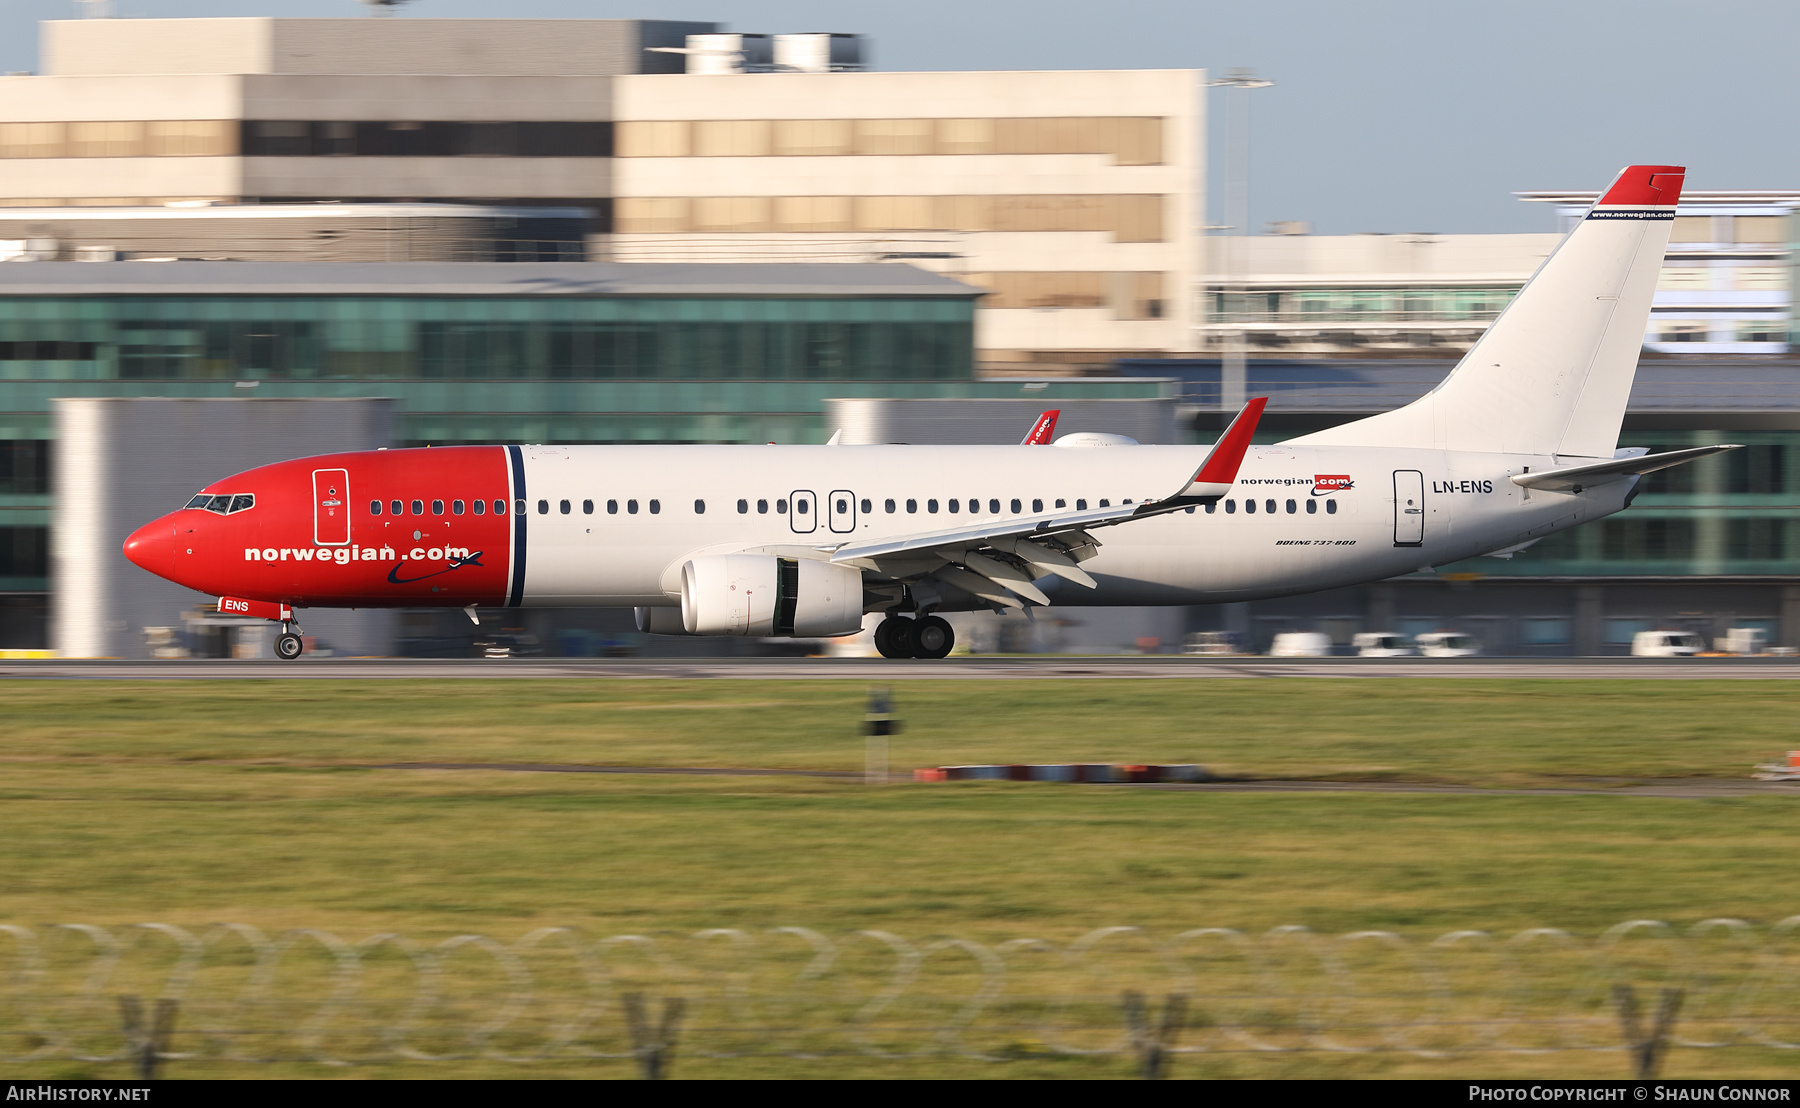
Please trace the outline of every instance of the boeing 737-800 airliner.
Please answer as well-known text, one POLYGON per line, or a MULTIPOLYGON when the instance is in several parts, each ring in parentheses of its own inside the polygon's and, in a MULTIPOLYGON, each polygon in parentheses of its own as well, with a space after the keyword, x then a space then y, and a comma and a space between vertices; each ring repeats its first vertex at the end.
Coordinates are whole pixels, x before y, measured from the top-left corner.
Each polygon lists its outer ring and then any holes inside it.
POLYGON ((1253 399, 1212 447, 1124 445, 1106 435, 1071 435, 1045 446, 1042 424, 1019 446, 508 446, 389 450, 321 456, 263 466, 218 482, 129 537, 124 553, 143 569, 219 598, 221 610, 281 621, 278 655, 299 656, 294 609, 326 607, 635 606, 642 629, 667 634, 822 637, 858 632, 866 613, 884 613, 876 644, 886 657, 944 657, 954 633, 937 613, 1050 605, 1186 605, 1257 599, 1353 585, 1523 545, 1628 507, 1640 475, 1733 447, 1709 446, 1650 455, 1617 442, 1685 170, 1634 165, 1623 171, 1449 376, 1424 398, 1394 411, 1264 447, 1251 444, 1265 401, 1253 399))

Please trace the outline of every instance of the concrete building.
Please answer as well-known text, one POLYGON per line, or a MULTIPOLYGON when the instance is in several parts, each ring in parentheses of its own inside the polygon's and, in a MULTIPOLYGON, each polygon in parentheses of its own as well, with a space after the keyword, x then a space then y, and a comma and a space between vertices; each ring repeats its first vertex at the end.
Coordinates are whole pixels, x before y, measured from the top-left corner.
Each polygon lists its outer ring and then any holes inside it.
POLYGON ((1197 71, 876 73, 848 60, 846 36, 775 36, 784 72, 685 72, 716 35, 714 24, 617 20, 243 19, 61 21, 43 24, 42 75, 0 78, 0 205, 34 207, 402 201, 590 209, 590 257, 637 261, 873 261, 900 257, 990 289, 978 321, 979 361, 996 371, 1075 372, 1123 357, 1191 352, 1203 162, 1202 74, 1197 71))
MULTIPOLYGON (((1684 193, 1680 202, 1646 340, 1646 349, 1663 354, 1706 357, 1785 354, 1793 341, 1796 231, 1794 215, 1800 208, 1800 190, 1703 190, 1684 193)), ((1532 192, 1519 194, 1523 200, 1553 204, 1565 231, 1595 199, 1595 192, 1532 192)))
MULTIPOLYGON (((1201 327, 1203 349, 1216 353, 1240 341, 1253 357, 1440 357, 1469 348, 1593 201, 1597 192, 1528 192, 1521 199, 1554 204, 1561 229, 1556 233, 1472 235, 1386 234, 1314 237, 1297 224, 1276 224, 1269 235, 1214 240, 1203 292, 1208 315, 1201 327)), ((1653 354, 1709 357, 1782 355, 1789 351, 1794 315, 1795 219, 1800 191, 1702 191, 1683 194, 1644 345, 1653 354)))

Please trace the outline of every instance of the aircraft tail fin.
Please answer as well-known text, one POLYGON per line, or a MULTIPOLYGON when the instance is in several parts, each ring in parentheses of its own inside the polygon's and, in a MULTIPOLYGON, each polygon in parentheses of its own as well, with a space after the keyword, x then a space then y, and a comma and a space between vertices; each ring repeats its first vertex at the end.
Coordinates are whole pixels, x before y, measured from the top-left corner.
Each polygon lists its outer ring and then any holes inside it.
POLYGON ((1645 165, 1625 168, 1450 374, 1435 390, 1406 407, 1291 440, 1308 445, 1407 446, 1493 452, 1611 458, 1616 445, 1685 173, 1684 167, 1645 165))

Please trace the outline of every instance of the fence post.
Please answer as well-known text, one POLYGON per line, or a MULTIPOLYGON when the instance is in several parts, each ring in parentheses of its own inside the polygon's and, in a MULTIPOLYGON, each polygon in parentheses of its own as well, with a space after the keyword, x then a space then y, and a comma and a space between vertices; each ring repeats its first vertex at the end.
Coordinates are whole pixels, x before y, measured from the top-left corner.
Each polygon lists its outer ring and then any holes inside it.
POLYGON ((665 997, 661 1022, 653 1033, 647 1020, 643 994, 634 991, 626 993, 622 997, 635 1056, 639 1062, 645 1080, 666 1079, 673 1060, 675 1043, 685 1003, 682 997, 665 997))
POLYGON ((176 1020, 178 1001, 172 998, 162 998, 157 1001, 153 1022, 146 1026, 138 996, 126 994, 118 997, 122 1026, 127 1043, 128 1057, 134 1062, 139 1080, 150 1080, 156 1077, 158 1064, 162 1056, 167 1053, 176 1020))
POLYGON ((1614 985, 1614 1001, 1619 1013, 1627 1047, 1631 1055, 1636 1078, 1640 1080, 1653 1079, 1667 1050, 1667 1044, 1683 999, 1681 988, 1669 987, 1662 989, 1654 1023, 1647 1033, 1641 1026, 1640 1011, 1634 990, 1627 984, 1614 985))
POLYGON ((1166 1077, 1168 1050, 1173 1046, 1185 1019, 1186 996, 1178 992, 1166 996, 1161 1022, 1154 1029, 1150 1025, 1150 1016, 1143 995, 1127 989, 1122 1002, 1131 1044, 1139 1059, 1141 1076, 1149 1081, 1166 1077))

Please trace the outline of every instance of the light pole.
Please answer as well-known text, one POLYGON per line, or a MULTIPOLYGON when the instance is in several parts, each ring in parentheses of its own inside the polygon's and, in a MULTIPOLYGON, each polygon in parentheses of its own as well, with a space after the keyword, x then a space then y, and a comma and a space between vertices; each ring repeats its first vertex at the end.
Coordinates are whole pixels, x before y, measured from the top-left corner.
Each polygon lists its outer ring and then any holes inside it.
MULTIPOLYGON (((1256 77, 1248 68, 1231 68, 1225 77, 1206 81, 1207 87, 1223 87, 1236 91, 1227 97, 1226 216, 1226 243, 1223 260, 1224 307, 1220 313, 1227 323, 1242 315, 1244 304, 1248 225, 1249 106, 1247 91, 1271 86, 1274 82, 1256 77)), ((1241 326, 1224 330, 1219 408, 1223 411, 1236 411, 1245 404, 1247 391, 1246 370, 1247 347, 1246 334, 1241 326)))

